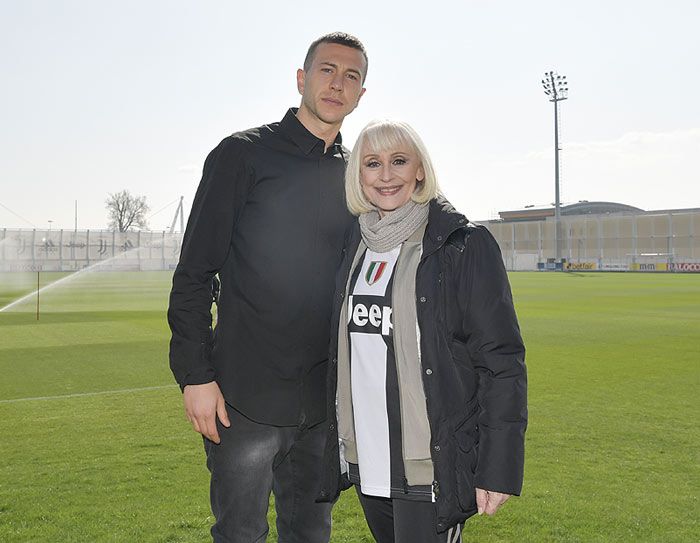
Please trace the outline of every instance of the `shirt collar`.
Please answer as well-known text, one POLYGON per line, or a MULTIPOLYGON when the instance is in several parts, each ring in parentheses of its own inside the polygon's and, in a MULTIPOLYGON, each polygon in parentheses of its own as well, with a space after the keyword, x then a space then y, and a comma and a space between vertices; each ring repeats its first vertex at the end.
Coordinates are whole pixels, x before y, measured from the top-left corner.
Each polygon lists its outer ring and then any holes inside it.
MULTIPOLYGON (((319 154, 323 154, 325 147, 325 141, 317 137, 313 134, 300 122, 296 116, 298 108, 293 107, 289 109, 280 123, 280 127, 287 136, 307 155, 311 154, 316 148, 319 154)), ((329 152, 333 154, 339 152, 342 144, 342 137, 339 132, 334 142, 329 148, 329 152)))

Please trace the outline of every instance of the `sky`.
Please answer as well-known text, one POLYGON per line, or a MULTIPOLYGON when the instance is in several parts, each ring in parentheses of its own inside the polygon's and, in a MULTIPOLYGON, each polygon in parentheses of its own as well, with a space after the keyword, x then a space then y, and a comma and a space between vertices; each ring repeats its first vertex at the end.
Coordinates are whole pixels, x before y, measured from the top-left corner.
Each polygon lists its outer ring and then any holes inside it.
POLYGON ((369 65, 365 96, 343 126, 344 144, 351 148, 360 129, 372 119, 389 118, 409 122, 422 137, 433 159, 443 193, 472 220, 494 219, 499 211, 554 202, 554 108, 539 83, 546 71, 555 70, 569 79, 569 98, 560 104, 560 129, 562 202, 614 201, 651 209, 700 207, 700 37, 700 2, 695 0, 479 1, 384 2, 359 0, 349 3, 269 0, 265 2, 217 1, 0 0, 0 228, 73 228, 76 199, 79 229, 107 227, 106 195, 125 189, 148 198, 150 229, 169 229, 181 195, 188 215, 206 154, 230 133, 282 119, 288 107, 300 104, 295 79, 311 40, 336 29, 357 35, 368 49, 369 65))

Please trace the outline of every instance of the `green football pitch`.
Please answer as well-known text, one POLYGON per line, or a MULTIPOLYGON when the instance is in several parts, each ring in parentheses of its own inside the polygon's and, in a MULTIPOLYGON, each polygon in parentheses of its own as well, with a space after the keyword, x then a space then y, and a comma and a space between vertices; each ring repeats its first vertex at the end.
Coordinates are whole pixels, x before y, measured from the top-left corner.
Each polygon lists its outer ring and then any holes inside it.
MULTIPOLYGON (((527 434, 525 481, 522 497, 510 500, 494 518, 471 518, 465 529, 465 540, 487 542, 700 541, 700 458, 700 275, 511 273, 515 301, 528 351, 530 425, 527 434)), ((201 440, 184 419, 179 389, 174 385, 167 364, 168 331, 165 317, 171 274, 98 272, 77 275, 41 292, 41 316, 37 322, 35 296, 0 313, 0 542, 206 542, 212 518, 208 502, 208 479, 201 440)), ((371 542, 355 496, 347 491, 334 508, 333 542, 371 542)), ((0 308, 36 287, 37 275, 0 273, 0 308)), ((65 276, 45 273, 40 278, 42 286, 65 276)), ((269 541, 275 541, 273 508, 269 541)))

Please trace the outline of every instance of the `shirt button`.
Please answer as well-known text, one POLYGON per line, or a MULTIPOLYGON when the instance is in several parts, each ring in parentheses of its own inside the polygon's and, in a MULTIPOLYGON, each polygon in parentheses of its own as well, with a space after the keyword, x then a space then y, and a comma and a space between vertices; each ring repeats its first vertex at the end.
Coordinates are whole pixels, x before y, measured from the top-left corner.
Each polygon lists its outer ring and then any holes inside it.
POLYGON ((334 430, 335 427, 334 424, 330 424, 329 427, 330 430, 334 430))
POLYGON ((427 301, 426 297, 422 296, 421 298, 420 296, 420 301, 421 303, 425 303, 427 301))
POLYGON ((340 299, 343 299, 344 298, 344 294, 342 291, 340 294, 340 299))
POLYGON ((439 452, 441 449, 439 445, 435 445, 434 448, 435 451, 439 452))
POLYGON ((429 369, 426 369, 425 373, 428 375, 432 375, 433 372, 432 369, 428 368, 429 369))
POLYGON ((437 240, 440 241, 443 239, 442 236, 437 236, 437 240))

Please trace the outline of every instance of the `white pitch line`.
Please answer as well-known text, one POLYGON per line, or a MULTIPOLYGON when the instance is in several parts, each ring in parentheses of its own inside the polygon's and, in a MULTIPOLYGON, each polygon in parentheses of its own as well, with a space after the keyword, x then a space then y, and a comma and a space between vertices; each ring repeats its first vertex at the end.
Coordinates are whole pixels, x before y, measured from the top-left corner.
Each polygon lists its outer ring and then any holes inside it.
POLYGON ((11 403, 15 403, 27 401, 34 401, 58 399, 65 399, 113 394, 120 394, 144 391, 158 390, 172 388, 174 388, 178 385, 161 385, 163 386, 144 387, 138 388, 122 389, 103 391, 71 394, 50 396, 30 397, 0 400, 0 404, 11 403))

